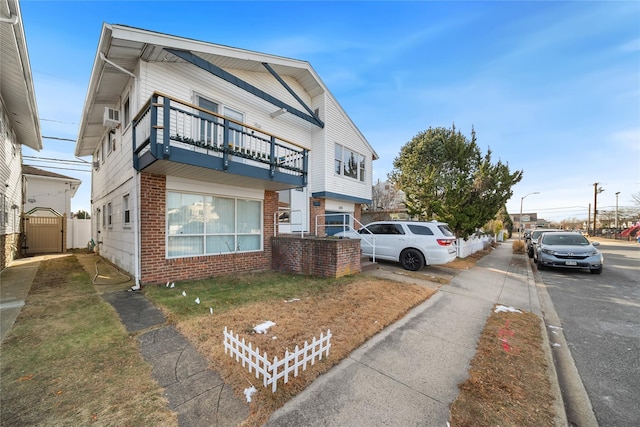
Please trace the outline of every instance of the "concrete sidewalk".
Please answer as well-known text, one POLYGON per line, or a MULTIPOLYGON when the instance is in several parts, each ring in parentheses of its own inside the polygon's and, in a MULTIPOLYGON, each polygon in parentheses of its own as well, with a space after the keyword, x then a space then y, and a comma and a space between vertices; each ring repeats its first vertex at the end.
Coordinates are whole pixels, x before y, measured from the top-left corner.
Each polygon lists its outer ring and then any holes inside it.
POLYGON ((531 270, 523 255, 512 255, 511 243, 501 244, 473 268, 462 272, 453 278, 449 285, 442 286, 437 294, 413 310, 403 319, 385 330, 356 350, 351 355, 272 415, 266 426, 406 426, 411 425, 446 426, 449 419, 449 407, 458 395, 458 385, 466 380, 471 360, 475 354, 478 340, 494 304, 505 304, 540 315, 540 306, 531 270))
MULTIPOLYGON (((441 287, 433 297, 413 310, 406 316, 371 339, 275 413, 267 422, 267 426, 405 426, 409 425, 446 426, 449 418, 449 407, 458 395, 458 385, 467 379, 470 360, 475 354, 478 340, 494 304, 498 303, 522 309, 540 315, 541 310, 531 267, 524 255, 512 255, 511 242, 505 242, 477 263, 475 267, 450 276, 451 282, 441 287)), ((98 293, 115 308, 129 333, 137 337, 142 355, 153 368, 153 375, 164 388, 171 409, 177 412, 180 426, 235 426, 248 416, 248 404, 235 396, 218 375, 208 369, 206 363, 190 344, 171 326, 167 325, 163 314, 139 293, 126 291, 133 283, 113 275, 116 280, 109 280, 108 266, 101 263, 97 256, 75 255, 92 278, 98 293)), ((19 313, 37 271, 40 258, 34 257, 15 262, 0 275, 3 340, 19 313)), ((566 424, 562 401, 558 395, 558 425, 566 424)), ((402 278, 420 283, 413 275, 402 278)), ((553 384, 557 384, 555 372, 550 375, 553 384)))
POLYGON ((8 333, 13 326, 22 309, 38 269, 41 261, 69 255, 63 254, 54 254, 50 255, 41 255, 27 258, 23 258, 15 260, 8 266, 0 272, 0 342, 4 341, 8 333))

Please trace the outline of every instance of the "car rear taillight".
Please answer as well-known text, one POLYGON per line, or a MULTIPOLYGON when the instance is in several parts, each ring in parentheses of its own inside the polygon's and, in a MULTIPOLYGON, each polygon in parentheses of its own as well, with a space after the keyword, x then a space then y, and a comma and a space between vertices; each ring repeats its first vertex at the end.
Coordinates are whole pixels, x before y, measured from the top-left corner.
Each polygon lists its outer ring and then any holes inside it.
POLYGON ((437 239, 438 244, 442 246, 448 246, 452 244, 453 244, 454 240, 448 239, 437 239))

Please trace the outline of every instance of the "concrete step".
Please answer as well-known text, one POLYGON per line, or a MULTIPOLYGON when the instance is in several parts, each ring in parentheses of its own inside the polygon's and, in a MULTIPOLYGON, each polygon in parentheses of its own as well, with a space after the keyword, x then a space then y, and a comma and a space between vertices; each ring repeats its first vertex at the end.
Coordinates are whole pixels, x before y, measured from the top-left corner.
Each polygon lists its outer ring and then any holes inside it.
POLYGON ((376 269, 378 264, 377 262, 373 262, 370 257, 366 256, 361 256, 360 267, 361 265, 361 272, 372 270, 376 269))

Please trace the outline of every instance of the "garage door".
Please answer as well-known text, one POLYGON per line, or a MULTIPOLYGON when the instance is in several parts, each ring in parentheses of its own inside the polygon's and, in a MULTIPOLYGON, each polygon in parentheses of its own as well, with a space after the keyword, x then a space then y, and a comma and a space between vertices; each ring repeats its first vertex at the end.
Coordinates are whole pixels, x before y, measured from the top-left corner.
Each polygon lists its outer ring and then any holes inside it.
POLYGON ((25 240, 24 245, 26 248, 26 254, 59 253, 63 253, 63 223, 64 217, 53 217, 25 216, 25 240))

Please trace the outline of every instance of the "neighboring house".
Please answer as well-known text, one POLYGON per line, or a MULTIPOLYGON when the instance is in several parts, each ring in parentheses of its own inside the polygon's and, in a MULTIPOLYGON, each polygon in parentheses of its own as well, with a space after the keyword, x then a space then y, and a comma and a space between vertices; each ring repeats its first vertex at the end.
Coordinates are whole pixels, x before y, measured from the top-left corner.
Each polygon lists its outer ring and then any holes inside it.
MULTIPOLYGON (((75 195, 77 190, 81 183, 81 180, 44 170, 28 165, 23 165, 22 170, 24 182, 24 210, 25 214, 30 214, 39 215, 35 212, 41 212, 45 210, 53 211, 68 218, 72 218, 71 205, 71 200, 75 195)), ((50 214, 44 214, 46 217, 50 214)))
POLYGON ((92 190, 92 216, 98 253, 133 275, 137 284, 157 283, 271 268, 271 238, 278 233, 291 232, 314 234, 325 234, 331 223, 343 222, 347 213, 359 217, 362 205, 370 203, 372 162, 378 156, 308 62, 260 53, 118 25, 103 25, 83 111, 75 155, 93 157, 92 190))
MULTIPOLYGON (((54 253, 78 246, 73 242, 73 214, 71 210, 71 201, 81 183, 81 180, 26 165, 22 165, 23 179, 24 210, 25 220, 29 222, 31 216, 48 217, 61 217, 64 231, 63 239, 66 245, 51 245, 44 241, 42 247, 46 249, 51 247, 55 248, 54 253)), ((31 248, 26 253, 40 253, 40 249, 34 252, 33 246, 29 240, 31 236, 27 232, 26 236, 27 240, 25 247, 31 248)), ((57 240, 61 236, 56 236, 57 240)))
POLYGON ((537 217, 537 213, 523 213, 522 215, 518 214, 510 214, 511 219, 513 224, 514 224, 515 230, 519 230, 523 231, 534 228, 537 226, 539 227, 544 224, 544 220, 538 219, 537 217))
POLYGON ((367 224, 374 221, 403 220, 408 220, 412 218, 409 215, 405 204, 406 196, 404 192, 389 182, 377 180, 379 181, 372 186, 372 203, 366 207, 362 213, 362 223, 367 224))
POLYGON ((18 257, 20 252, 20 231, 23 200, 21 179, 22 175, 22 145, 37 150, 42 150, 42 140, 35 94, 23 25, 18 1, 10 0, 0 0, 0 251, 0 269, 18 257))

